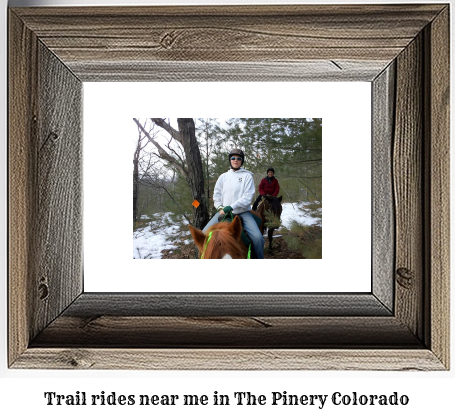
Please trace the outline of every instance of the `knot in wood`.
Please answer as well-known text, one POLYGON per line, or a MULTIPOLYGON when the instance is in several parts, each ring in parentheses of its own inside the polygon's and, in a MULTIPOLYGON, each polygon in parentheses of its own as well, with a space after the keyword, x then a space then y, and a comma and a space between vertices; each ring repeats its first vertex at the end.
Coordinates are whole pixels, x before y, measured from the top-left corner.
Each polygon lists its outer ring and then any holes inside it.
POLYGON ((414 274, 409 269, 402 267, 403 268, 398 268, 396 272, 396 280, 398 284, 402 287, 406 289, 410 289, 413 285, 414 279, 414 274))
POLYGON ((38 287, 38 290, 39 298, 44 301, 44 300, 48 298, 49 294, 49 288, 46 282, 41 282, 38 287))
POLYGON ((160 45, 164 48, 166 49, 170 49, 175 42, 179 34, 177 32, 173 31, 165 34, 160 41, 160 45))
POLYGON ((51 132, 48 137, 51 141, 51 142, 55 142, 58 141, 59 137, 59 135, 55 132, 51 132))
POLYGON ((67 369, 68 368, 87 369, 91 368, 94 364, 89 353, 75 349, 77 350, 65 351, 61 353, 60 359, 67 369))

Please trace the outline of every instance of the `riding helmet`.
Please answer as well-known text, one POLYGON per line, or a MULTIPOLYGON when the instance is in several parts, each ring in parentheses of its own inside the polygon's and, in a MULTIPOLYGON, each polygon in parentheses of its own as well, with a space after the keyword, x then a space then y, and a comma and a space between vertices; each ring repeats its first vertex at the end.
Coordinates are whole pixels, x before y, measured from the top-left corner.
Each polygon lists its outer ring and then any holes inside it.
POLYGON ((242 157, 242 161, 241 165, 243 165, 245 158, 244 152, 241 150, 237 148, 235 148, 231 150, 229 154, 229 161, 230 163, 230 159, 233 155, 237 155, 242 157))

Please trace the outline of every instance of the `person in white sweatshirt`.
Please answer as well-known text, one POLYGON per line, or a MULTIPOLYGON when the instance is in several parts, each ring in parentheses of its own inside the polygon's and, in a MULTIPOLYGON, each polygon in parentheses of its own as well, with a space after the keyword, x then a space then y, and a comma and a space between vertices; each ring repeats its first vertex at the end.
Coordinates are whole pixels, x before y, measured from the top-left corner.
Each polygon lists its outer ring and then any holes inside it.
POLYGON ((258 259, 264 259, 264 248, 265 240, 258 227, 255 220, 250 212, 255 189, 252 173, 242 167, 245 157, 243 151, 239 149, 232 149, 229 154, 230 169, 219 177, 216 183, 213 196, 214 204, 218 211, 202 230, 204 232, 213 225, 217 223, 220 215, 232 213, 240 216, 243 220, 243 226, 252 242, 256 255, 258 259))

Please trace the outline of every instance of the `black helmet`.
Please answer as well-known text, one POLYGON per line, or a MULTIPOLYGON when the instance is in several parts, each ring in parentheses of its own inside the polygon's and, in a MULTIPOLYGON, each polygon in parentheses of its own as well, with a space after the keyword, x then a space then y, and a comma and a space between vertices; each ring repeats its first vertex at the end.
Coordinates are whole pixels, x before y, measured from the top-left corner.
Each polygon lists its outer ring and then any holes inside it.
POLYGON ((266 173, 268 174, 269 171, 272 171, 274 175, 275 172, 273 167, 270 167, 268 168, 266 173))
POLYGON ((241 150, 237 148, 235 148, 231 150, 229 154, 229 161, 230 163, 230 159, 233 155, 237 155, 242 157, 242 162, 241 164, 243 165, 245 158, 244 152, 241 150))

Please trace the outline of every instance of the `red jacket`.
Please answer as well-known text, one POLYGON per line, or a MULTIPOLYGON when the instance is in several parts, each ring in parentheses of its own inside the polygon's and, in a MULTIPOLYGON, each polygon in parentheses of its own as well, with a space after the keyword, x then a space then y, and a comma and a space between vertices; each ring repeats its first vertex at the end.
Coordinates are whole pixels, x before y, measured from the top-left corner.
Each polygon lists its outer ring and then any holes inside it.
POLYGON ((261 181, 258 189, 260 194, 264 196, 268 194, 275 197, 278 195, 280 188, 278 181, 275 177, 272 177, 270 183, 269 182, 268 177, 264 177, 261 181))

